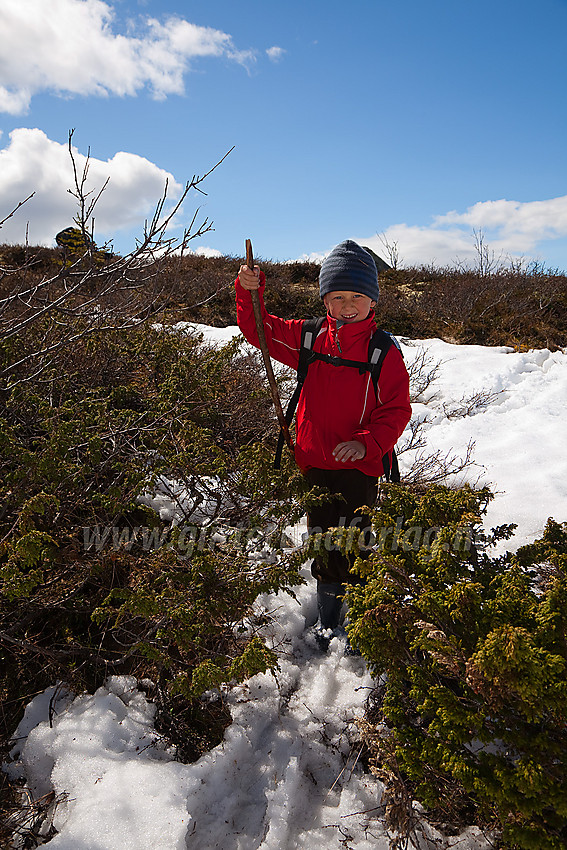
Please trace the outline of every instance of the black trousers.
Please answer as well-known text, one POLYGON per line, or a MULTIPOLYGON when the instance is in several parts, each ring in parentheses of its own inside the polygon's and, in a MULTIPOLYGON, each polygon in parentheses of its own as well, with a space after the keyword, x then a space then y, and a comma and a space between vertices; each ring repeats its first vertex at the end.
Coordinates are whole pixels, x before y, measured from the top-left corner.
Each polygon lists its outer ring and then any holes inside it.
MULTIPOLYGON (((308 525, 310 533, 325 532, 331 527, 356 525, 360 529, 368 528, 370 522, 368 517, 357 510, 364 505, 372 506, 376 500, 378 479, 367 475, 356 469, 332 470, 311 468, 306 471, 307 480, 313 486, 325 487, 338 497, 314 507, 308 513, 308 525)), ((335 548, 331 548, 322 543, 329 557, 316 556, 311 567, 312 574, 320 583, 357 583, 361 580, 350 572, 351 561, 335 548)))

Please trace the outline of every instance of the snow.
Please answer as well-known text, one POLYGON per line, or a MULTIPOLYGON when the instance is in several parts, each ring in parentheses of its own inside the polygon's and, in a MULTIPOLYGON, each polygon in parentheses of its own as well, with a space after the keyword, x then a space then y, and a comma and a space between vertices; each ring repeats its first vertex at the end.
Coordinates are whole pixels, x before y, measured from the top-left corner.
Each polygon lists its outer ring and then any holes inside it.
POLYGON ((535 350, 519 353, 505 347, 458 346, 435 340, 403 346, 408 364, 424 345, 428 355, 441 366, 431 392, 437 394, 427 404, 414 405, 414 414, 424 416, 428 451, 456 452, 464 455, 468 440, 474 440, 474 464, 464 479, 482 486, 488 484, 496 496, 488 510, 485 523, 487 528, 511 522, 518 523, 518 530, 507 548, 515 548, 536 538, 542 531, 548 517, 552 516, 559 521, 567 519, 567 450, 563 417, 567 395, 567 357, 564 351, 535 350), (489 402, 470 415, 458 418, 448 416, 461 399, 468 398, 478 393, 488 395, 489 402))
MULTIPOLYGON (((56 797, 50 815, 57 833, 49 843, 58 850, 177 850, 184 848, 235 850, 336 850, 342 847, 379 850, 389 848, 380 806, 382 785, 357 764, 356 723, 373 683, 362 659, 344 655, 344 640, 334 637, 327 655, 319 654, 307 629, 316 618, 314 584, 305 570, 308 583, 298 589, 296 601, 287 594, 265 595, 257 600, 258 609, 268 614, 264 639, 279 652, 280 668, 276 678, 262 673, 226 694, 233 718, 222 743, 191 765, 179 764, 153 727, 154 708, 130 677, 112 677, 95 694, 74 696, 55 686, 32 700, 15 734, 11 762, 4 767, 12 776, 23 776, 34 799, 54 790, 56 797)), ((567 520, 567 456, 562 415, 567 397, 567 359, 564 352, 536 351, 518 352, 506 347, 456 346, 438 340, 403 341, 402 348, 408 365, 425 353, 437 366, 437 378, 414 406, 414 414, 423 420, 424 451, 465 456, 468 442, 474 440, 474 463, 459 479, 489 485, 497 493, 486 518, 487 527, 517 521, 517 534, 507 545, 512 549, 539 536, 549 515, 560 521, 567 520)), ((438 848, 457 846, 463 850, 479 850, 490 845, 475 829, 449 840, 430 832, 438 848)), ((205 341, 217 346, 231 339, 239 329, 181 325, 178 329, 199 331, 205 341)), ((158 495, 161 511, 172 519, 176 514, 164 485, 158 495)), ((408 469, 417 451, 401 454, 402 473, 408 469)), ((299 526, 287 532, 297 540, 305 528, 299 526)))
POLYGON ((135 680, 125 677, 112 677, 105 688, 101 688, 93 695, 79 696, 54 718, 52 723, 42 722, 29 732, 21 757, 29 788, 36 799, 53 788, 60 800, 54 812, 53 826, 61 832, 49 843, 59 850, 106 847, 133 850, 144 847, 160 847, 181 850, 191 818, 187 806, 189 788, 183 766, 173 761, 160 746, 152 725, 154 709, 137 690, 135 680), (103 844, 98 838, 102 826, 104 830, 103 844))
MULTIPOLYGON (((152 725, 154 709, 138 689, 134 678, 114 675, 94 694, 62 699, 52 712, 51 722, 45 717, 54 688, 34 699, 15 736, 22 738, 13 749, 11 772, 22 769, 34 799, 53 789, 59 802, 52 809, 53 826, 60 832, 49 842, 56 850, 179 850, 183 848, 239 850, 310 850, 351 846, 361 850, 387 850, 389 842, 381 820, 381 783, 358 767, 355 720, 362 715, 366 697, 374 685, 361 658, 344 657, 344 642, 334 637, 327 655, 320 655, 304 627, 316 619, 313 584, 300 587, 297 602, 286 594, 260 596, 256 604, 272 620, 264 637, 281 652, 280 668, 276 678, 261 673, 227 694, 233 718, 222 743, 190 766, 177 763, 152 725)), ((464 847, 470 850, 488 847, 473 830, 464 847)))

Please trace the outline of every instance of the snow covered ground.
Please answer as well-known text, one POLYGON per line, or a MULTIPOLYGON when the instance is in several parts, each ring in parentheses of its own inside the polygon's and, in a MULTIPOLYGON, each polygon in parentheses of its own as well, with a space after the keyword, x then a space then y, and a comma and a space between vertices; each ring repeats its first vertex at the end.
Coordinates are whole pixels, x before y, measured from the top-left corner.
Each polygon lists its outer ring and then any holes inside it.
MULTIPOLYGON (((57 804, 52 806, 53 825, 59 832, 50 842, 55 850, 255 850, 386 849, 388 845, 380 809, 381 783, 362 771, 357 761, 355 721, 373 684, 361 659, 344 656, 344 643, 335 637, 326 656, 319 655, 304 628, 315 620, 314 586, 311 582, 299 589, 297 601, 284 594, 260 598, 257 604, 271 615, 265 638, 281 652, 279 676, 259 675, 227 695, 234 719, 222 743, 192 766, 176 763, 152 726, 153 708, 129 677, 114 677, 93 695, 71 696, 54 688, 34 699, 16 733, 11 774, 25 776, 35 799, 53 790, 57 804)), ((474 440, 474 463, 465 474, 468 481, 490 484, 497 495, 489 509, 486 527, 515 521, 520 527, 507 547, 514 548, 539 536, 548 516, 567 521, 567 449, 563 416, 567 394, 567 357, 563 352, 533 351, 519 354, 507 348, 464 347, 433 340, 403 343, 407 364, 425 353, 438 367, 437 379, 413 410, 422 420, 428 451, 464 456, 470 439, 474 440)), ((431 834, 426 846, 479 850, 489 844, 473 830, 450 840, 431 834)), ((211 344, 220 344, 237 333, 237 329, 199 328, 211 344)), ((401 458, 402 474, 412 460, 410 451, 401 458)), ((301 535, 301 527, 289 531, 301 535)))

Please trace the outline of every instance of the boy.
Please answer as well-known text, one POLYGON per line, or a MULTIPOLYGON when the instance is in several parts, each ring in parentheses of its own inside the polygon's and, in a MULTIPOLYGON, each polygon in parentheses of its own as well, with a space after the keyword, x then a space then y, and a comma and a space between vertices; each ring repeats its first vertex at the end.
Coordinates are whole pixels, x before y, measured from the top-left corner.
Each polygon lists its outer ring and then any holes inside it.
MULTIPOLYGON (((297 407, 295 458, 310 484, 328 488, 337 498, 311 510, 308 519, 310 529, 324 532, 334 526, 355 525, 363 528, 369 523, 357 511, 363 505, 371 506, 376 499, 378 478, 384 474, 383 456, 388 457, 410 418, 409 379, 399 348, 392 343, 385 357, 375 393, 371 374, 346 365, 333 365, 316 359, 309 367, 297 407)), ((315 352, 367 363, 369 342, 376 328, 374 312, 379 296, 377 270, 373 257, 355 242, 348 240, 337 245, 321 265, 318 288, 328 314, 312 347, 315 352)), ((349 560, 338 551, 329 551, 327 560, 315 558, 311 571, 317 580, 318 624, 316 630, 319 645, 326 650, 332 632, 339 627, 344 584, 359 580, 349 572, 349 560)), ((303 320, 284 320, 268 314, 261 299, 266 340, 271 357, 297 370, 303 320)), ((256 265, 253 271, 243 264, 236 282, 237 318, 242 333, 251 344, 259 346, 250 291, 258 288, 261 297, 265 286, 265 276, 256 265)))

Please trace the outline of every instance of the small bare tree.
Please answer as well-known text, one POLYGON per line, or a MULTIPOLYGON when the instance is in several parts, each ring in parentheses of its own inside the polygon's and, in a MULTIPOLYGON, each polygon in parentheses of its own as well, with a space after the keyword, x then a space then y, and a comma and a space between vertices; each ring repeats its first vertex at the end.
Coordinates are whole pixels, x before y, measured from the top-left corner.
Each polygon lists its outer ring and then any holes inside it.
MULTIPOLYGON (((156 306, 164 293, 159 273, 169 258, 184 251, 191 241, 210 231, 213 225, 206 217, 198 222, 199 208, 195 212, 190 223, 179 238, 169 237, 172 222, 192 190, 204 193, 201 187, 206 178, 222 163, 230 151, 203 175, 195 174, 186 184, 178 200, 168 209, 168 186, 166 181, 163 193, 133 250, 124 256, 118 256, 105 251, 103 259, 94 242, 94 211, 109 180, 96 192, 87 188, 90 162, 90 149, 82 171, 78 167, 71 143, 74 131, 69 132, 69 153, 73 168, 74 186, 68 190, 77 201, 78 210, 75 221, 83 236, 85 250, 52 274, 33 280, 34 257, 27 257, 23 267, 0 268, 0 340, 22 339, 24 334, 33 326, 36 331, 20 348, 19 355, 11 358, 0 369, 0 379, 7 385, 13 385, 21 372, 27 381, 31 373, 36 376, 53 363, 58 351, 72 345, 79 337, 106 328, 129 327, 144 321, 156 306)), ((31 194, 0 222, 0 227, 29 199, 31 194)))
POLYGON ((477 266, 476 270, 480 277, 487 277, 502 270, 503 266, 503 259, 502 254, 497 259, 494 249, 490 248, 486 241, 482 227, 479 230, 473 229, 474 245, 477 257, 477 266))
POLYGON ((398 241, 390 241, 387 237, 385 233, 380 233, 378 237, 386 252, 389 260, 389 263, 392 269, 398 269, 400 261, 398 245, 398 241))

